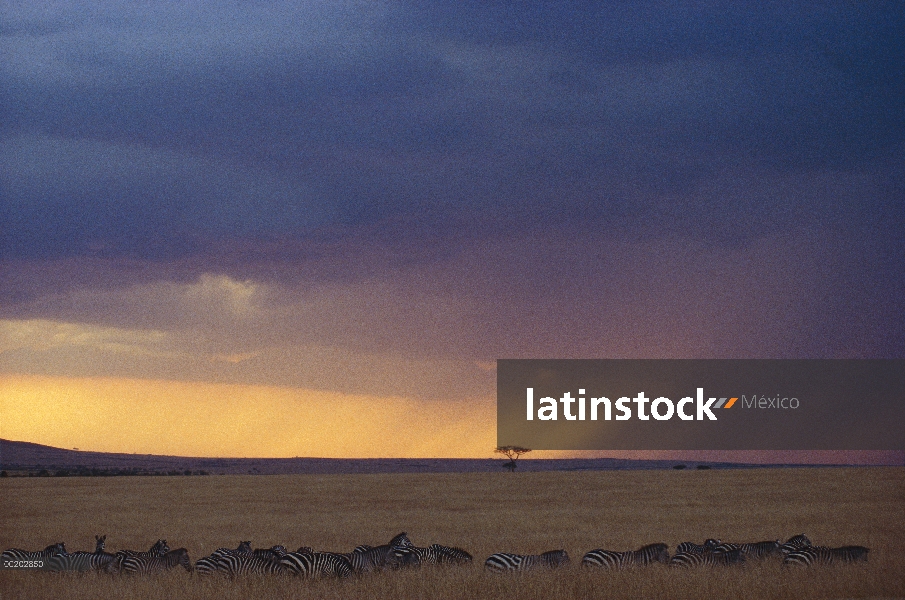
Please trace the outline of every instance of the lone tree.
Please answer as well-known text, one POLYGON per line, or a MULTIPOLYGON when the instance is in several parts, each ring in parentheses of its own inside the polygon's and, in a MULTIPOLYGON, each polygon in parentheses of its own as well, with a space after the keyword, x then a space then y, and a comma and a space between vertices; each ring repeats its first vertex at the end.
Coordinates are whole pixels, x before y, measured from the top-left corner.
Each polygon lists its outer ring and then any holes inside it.
POLYGON ((525 454, 532 451, 530 449, 518 446, 501 446, 503 447, 498 447, 493 451, 496 453, 502 454, 509 458, 509 462, 502 465, 513 473, 517 467, 517 459, 523 454, 525 454))

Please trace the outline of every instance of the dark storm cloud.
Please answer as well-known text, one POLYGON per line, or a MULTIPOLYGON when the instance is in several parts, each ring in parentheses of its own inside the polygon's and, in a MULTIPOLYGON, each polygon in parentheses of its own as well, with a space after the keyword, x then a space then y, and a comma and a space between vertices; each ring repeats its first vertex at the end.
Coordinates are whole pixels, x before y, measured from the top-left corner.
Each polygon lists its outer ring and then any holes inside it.
MULTIPOLYGON (((152 5, 60 3, 2 8, 0 86, 5 114, 0 127, 0 248, 4 256, 3 303, 26 302, 66 287, 115 287, 167 278, 190 282, 206 271, 300 286, 311 281, 393 278, 396 283, 438 266, 430 285, 473 307, 475 331, 443 325, 454 351, 506 353, 513 319, 532 323, 542 353, 555 352, 578 329, 588 334, 577 355, 614 327, 637 353, 670 320, 720 312, 693 293, 726 248, 742 273, 747 261, 773 257, 774 271, 756 272, 720 318, 733 335, 752 336, 759 317, 800 336, 773 354, 762 340, 735 354, 871 355, 901 352, 904 242, 902 157, 905 110, 905 11, 900 3, 829 3, 808 9, 756 3, 675 7, 672 3, 559 3, 530 6, 488 2, 193 3, 152 5), (800 278, 799 264, 810 265, 819 280, 778 306, 776 282, 793 287, 800 278), (91 271, 48 259, 130 261, 128 267, 91 271), (595 242, 623 247, 632 259, 617 267, 601 258, 595 242), (691 252, 686 261, 644 258, 650 246, 691 252), (649 308, 648 314, 600 308, 601 296, 649 308), (882 343, 845 349, 844 340, 858 338, 858 321, 882 343), (543 288, 561 278, 574 293, 569 301, 543 288), (661 307, 654 281, 681 291, 661 307), (556 236, 577 236, 588 243, 557 245, 556 236), (802 314, 836 314, 833 324, 802 314), (662 312, 639 331, 630 326, 662 312), (175 265, 173 273, 147 263, 175 265), (877 312, 862 315, 868 300, 877 312)), ((377 322, 373 339, 350 332, 336 335, 371 349, 396 345, 393 329, 377 322)), ((64 294, 22 311, 91 321, 90 310, 54 313, 64 294)), ((663 353, 695 353, 679 342, 663 353)), ((734 352, 717 343, 716 356, 734 352)))

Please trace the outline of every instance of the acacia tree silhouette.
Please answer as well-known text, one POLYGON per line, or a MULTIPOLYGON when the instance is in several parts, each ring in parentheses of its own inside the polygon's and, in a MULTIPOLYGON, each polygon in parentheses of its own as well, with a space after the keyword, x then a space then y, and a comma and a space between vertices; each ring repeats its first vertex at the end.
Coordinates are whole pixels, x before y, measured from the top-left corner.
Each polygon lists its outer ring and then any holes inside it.
POLYGON ((502 454, 509 458, 509 462, 502 465, 506 468, 511 472, 514 472, 517 467, 517 459, 523 454, 531 452, 531 449, 518 446, 501 446, 503 447, 498 447, 493 451, 496 453, 502 454))

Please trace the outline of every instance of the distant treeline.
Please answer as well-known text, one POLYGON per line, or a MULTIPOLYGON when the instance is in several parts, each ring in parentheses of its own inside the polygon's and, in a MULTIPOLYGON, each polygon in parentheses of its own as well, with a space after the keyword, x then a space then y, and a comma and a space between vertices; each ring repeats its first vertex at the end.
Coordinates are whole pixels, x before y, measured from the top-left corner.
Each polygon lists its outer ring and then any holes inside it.
POLYGON ((36 470, 20 469, 7 471, 7 470, 0 471, 0 477, 68 477, 72 476, 91 477, 132 476, 204 476, 212 474, 204 470, 143 470, 135 468, 127 469, 113 468, 109 469, 80 467, 61 469, 44 469, 36 470))

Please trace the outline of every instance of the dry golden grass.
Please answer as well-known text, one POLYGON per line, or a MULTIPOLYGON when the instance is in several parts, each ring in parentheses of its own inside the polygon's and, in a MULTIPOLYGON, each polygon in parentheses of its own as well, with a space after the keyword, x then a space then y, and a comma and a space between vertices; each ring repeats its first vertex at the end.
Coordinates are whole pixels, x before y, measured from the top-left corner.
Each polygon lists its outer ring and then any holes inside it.
POLYGON ((37 548, 63 539, 69 550, 93 550, 94 534, 108 534, 108 549, 147 549, 158 537, 166 538, 172 548, 185 546, 194 560, 218 548, 250 538, 256 547, 309 545, 318 549, 346 551, 360 543, 379 544, 404 529, 419 546, 435 542, 463 547, 475 556, 474 565, 371 575, 344 581, 304 581, 285 578, 203 581, 182 571, 147 578, 17 571, 0 571, 0 595, 3 599, 55 597, 72 598, 343 598, 750 598, 905 597, 905 468, 827 469, 429 474, 250 476, 146 478, 11 478, 0 481, 0 547, 37 548), (713 537, 735 542, 782 538, 804 532, 818 545, 858 544, 871 547, 869 563, 806 569, 783 569, 777 560, 735 568, 677 571, 661 565, 624 572, 586 572, 578 567, 583 553, 598 547, 625 551, 652 542, 676 543, 713 537), (573 563, 564 570, 513 576, 485 574, 482 561, 493 552, 536 553, 563 547, 569 552, 573 563))

